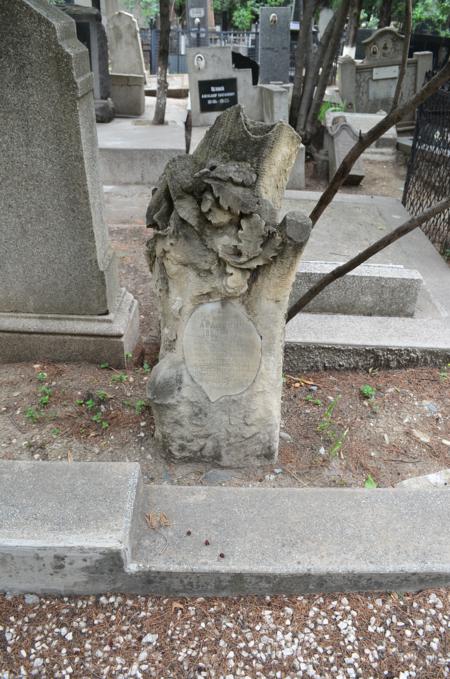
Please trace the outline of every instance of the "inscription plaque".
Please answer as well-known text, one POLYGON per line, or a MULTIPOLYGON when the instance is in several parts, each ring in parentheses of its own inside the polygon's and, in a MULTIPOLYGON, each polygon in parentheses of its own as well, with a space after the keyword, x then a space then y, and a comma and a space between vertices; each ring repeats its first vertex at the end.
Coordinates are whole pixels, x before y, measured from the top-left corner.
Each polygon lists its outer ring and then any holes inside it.
POLYGON ((398 78, 399 74, 399 66, 395 66, 377 67, 373 68, 372 78, 375 80, 398 78))
POLYGON ((186 325, 183 340, 183 348, 187 368, 192 378, 206 393, 210 401, 214 402, 223 396, 229 396, 241 393, 251 385, 259 371, 261 359, 261 339, 253 323, 243 311, 234 303, 228 300, 202 304, 194 310, 186 325))
POLYGON ((222 111, 238 103, 237 88, 237 78, 226 78, 225 79, 205 80, 198 82, 200 107, 200 112, 222 111))

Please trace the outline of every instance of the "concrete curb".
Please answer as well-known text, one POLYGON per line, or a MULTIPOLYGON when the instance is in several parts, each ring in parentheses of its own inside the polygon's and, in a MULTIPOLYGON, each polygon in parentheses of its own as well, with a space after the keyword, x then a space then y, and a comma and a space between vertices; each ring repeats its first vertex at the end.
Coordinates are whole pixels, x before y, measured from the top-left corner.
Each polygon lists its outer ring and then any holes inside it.
POLYGON ((450 493, 446 490, 366 489, 276 489, 203 487, 143 486, 138 465, 126 463, 57 463, 0 461, 0 589, 15 592, 78 594, 123 591, 169 595, 229 595, 371 590, 416 590, 428 587, 443 587, 450 584, 450 493), (150 528, 144 520, 144 512, 165 513, 171 526, 150 528))

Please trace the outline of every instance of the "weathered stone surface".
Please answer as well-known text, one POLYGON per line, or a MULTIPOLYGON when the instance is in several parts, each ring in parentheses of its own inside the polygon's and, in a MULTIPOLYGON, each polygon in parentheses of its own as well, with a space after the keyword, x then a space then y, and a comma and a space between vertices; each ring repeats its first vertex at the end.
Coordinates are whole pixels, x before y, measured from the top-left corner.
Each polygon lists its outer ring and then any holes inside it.
POLYGON ((150 263, 159 293, 161 308, 161 345, 160 362, 152 372, 148 391, 156 421, 156 434, 168 454, 175 458, 213 460, 222 465, 238 466, 276 458, 278 442, 284 316, 298 258, 309 236, 310 220, 300 213, 288 213, 279 224, 277 213, 289 173, 296 157, 300 139, 287 124, 266 125, 248 120, 238 106, 226 110, 205 136, 192 156, 181 156, 169 162, 149 206, 147 216, 156 233, 148 245, 150 263))
POLYGON ((141 75, 132 75, 113 73, 111 77, 112 83, 112 96, 114 103, 115 112, 117 116, 139 116, 143 114, 145 110, 145 78, 141 75))
MULTIPOLYGON (((362 590, 412 590, 450 585, 449 491, 444 489, 420 490, 402 489, 250 488, 143 486, 138 465, 121 463, 81 463, 17 462, 0 460, 0 591, 78 594, 118 591, 173 595, 220 596, 362 590), (172 525, 163 530, 149 530, 143 514, 147 512, 165 512, 172 525), (211 540, 211 548, 204 548, 205 535, 211 540)), ((205 478, 206 483, 220 483, 229 480, 215 468, 205 478)))
POLYGON ((290 48, 290 23, 292 11, 291 7, 266 6, 260 7, 259 20, 259 55, 260 73, 259 80, 262 84, 266 83, 277 82, 285 83, 289 82, 290 48))
MULTIPOLYGON (((366 264, 358 267, 345 276, 333 282, 306 307, 306 311, 310 312, 330 314, 343 314, 369 316, 409 317, 414 315, 419 294, 423 284, 422 276, 416 270, 410 270, 398 265, 386 265, 366 264)), ((304 294, 325 275, 343 262, 301 261, 291 294, 290 304, 292 304, 304 294)))
MULTIPOLYGON (((327 146, 329 163, 329 179, 331 180, 347 154, 351 150, 358 140, 358 135, 350 123, 346 122, 345 118, 343 117, 335 117, 333 125, 327 129, 326 146, 327 146)), ((355 185, 361 182, 365 174, 362 160, 359 157, 352 167, 348 176, 344 183, 355 185)))
MULTIPOLYGON (((2 262, 0 268, 0 333, 8 332, 8 324, 15 327, 9 332, 20 332, 22 322, 31 323, 35 334, 47 334, 46 323, 68 318, 74 335, 85 317, 104 319, 114 315, 125 292, 119 288, 116 262, 102 214, 102 192, 98 175, 92 76, 87 49, 77 40, 74 22, 60 10, 51 6, 44 0, 18 0, 12 3, 3 1, 0 26, 0 128, 0 201, 2 208, 0 219, 0 249, 2 262)), ((39 346, 35 345, 27 360, 39 359, 39 346)), ((11 357, 11 338, 1 337, 11 357)), ((132 323, 137 310, 135 302, 127 319, 132 323)), ((117 339, 120 334, 118 325, 113 323, 117 339)), ((73 354, 66 337, 67 355, 73 354)), ((22 346, 15 341, 16 349, 19 354, 22 346)))
POLYGON ((438 472, 433 473, 416 477, 412 477, 404 480, 396 484, 396 487, 408 489, 421 489, 450 488, 450 469, 445 469, 438 472))
POLYGON ((123 11, 119 11, 112 15, 107 22, 107 30, 109 46, 111 73, 145 76, 145 68, 143 55, 139 32, 139 28, 136 20, 133 15, 123 11))

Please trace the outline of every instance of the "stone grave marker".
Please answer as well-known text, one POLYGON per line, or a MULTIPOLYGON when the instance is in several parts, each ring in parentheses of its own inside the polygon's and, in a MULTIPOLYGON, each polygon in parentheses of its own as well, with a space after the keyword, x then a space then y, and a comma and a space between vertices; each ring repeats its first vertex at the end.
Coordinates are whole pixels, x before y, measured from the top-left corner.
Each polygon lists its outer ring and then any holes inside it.
MULTIPOLYGON (((386 111, 390 110, 398 78, 403 46, 404 37, 392 28, 382 28, 374 33, 362 43, 365 50, 365 57, 361 62, 357 62, 351 57, 347 55, 340 58, 338 64, 338 82, 340 95, 348 110, 355 112, 376 113, 381 110, 386 111)), ((406 71, 401 94, 400 103, 404 102, 421 89, 425 80, 426 74, 432 67, 432 52, 415 52, 412 58, 408 59, 406 71)), ((414 114, 409 114, 397 127, 411 127, 414 121, 414 114)))
POLYGON ((145 66, 137 21, 132 14, 123 11, 119 11, 114 14, 108 19, 107 26, 109 44, 111 73, 129 74, 145 76, 145 66))
POLYGON ((107 22, 107 29, 110 57, 112 88, 112 96, 117 116, 138 116, 143 114, 145 109, 145 84, 146 78, 144 60, 138 24, 135 18, 127 12, 119 11, 112 15, 107 22))
POLYGON ((189 40, 189 45, 193 47, 203 47, 208 46, 209 42, 208 27, 208 0, 187 0, 186 7, 186 18, 189 40))
POLYGON ((260 67, 259 82, 263 84, 274 82, 289 83, 290 45, 290 29, 291 7, 277 7, 269 6, 260 8, 259 21, 259 59, 260 67))
MULTIPOLYGON (((346 121, 344 116, 335 116, 333 125, 328 130, 327 139, 329 166, 329 179, 331 180, 346 155, 358 140, 358 134, 351 124, 346 121)), ((363 162, 360 157, 353 166, 347 178, 344 183, 349 184, 359 184, 365 176, 363 162)))
POLYGON ((110 122, 114 117, 114 109, 111 97, 111 80, 109 72, 109 64, 108 45, 105 27, 102 22, 101 13, 93 7, 88 7, 77 5, 65 5, 60 8, 75 20, 78 39, 86 46, 89 52, 90 63, 94 81, 94 94, 96 117, 97 122, 110 122))
POLYGON ((0 128, 8 133, 0 135, 0 201, 2 208, 0 219, 0 360, 89 360, 123 364, 125 353, 133 349, 138 330, 138 310, 134 298, 119 285, 116 262, 102 214, 102 192, 97 169, 97 150, 92 77, 87 49, 77 40, 75 24, 65 13, 42 0, 17 0, 3 3, 0 27, 0 128))
POLYGON ((277 213, 291 169, 297 155, 301 138, 284 122, 268 125, 247 119, 240 106, 233 106, 220 115, 192 155, 179 156, 168 163, 148 208, 147 221, 156 231, 148 245, 149 260, 160 299, 162 341, 159 362, 152 371, 148 389, 156 424, 156 435, 166 455, 173 458, 208 461, 225 466, 239 466, 274 461, 278 449, 285 315, 299 257, 308 239, 311 227, 310 219, 301 213, 288 213, 280 223, 277 213))

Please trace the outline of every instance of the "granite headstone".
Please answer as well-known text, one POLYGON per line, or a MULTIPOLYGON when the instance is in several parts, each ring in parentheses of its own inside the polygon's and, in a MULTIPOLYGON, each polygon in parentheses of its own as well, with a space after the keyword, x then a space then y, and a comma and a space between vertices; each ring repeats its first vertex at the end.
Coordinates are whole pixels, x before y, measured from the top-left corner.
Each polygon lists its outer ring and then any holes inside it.
POLYGON ((136 338, 138 319, 136 302, 129 293, 119 287, 116 262, 102 214, 102 192, 97 167, 98 156, 94 109, 93 84, 88 51, 77 39, 74 20, 44 0, 1 1, 2 19, 0 23, 0 128, 8 134, 0 134, 0 249, 2 261, 0 268, 0 360, 28 360, 48 358, 56 360, 108 360, 117 364, 124 361, 124 353, 132 348, 136 338))
POLYGON ((260 66, 259 83, 266 84, 274 82, 283 83, 289 83, 290 47, 290 30, 291 8, 287 7, 260 7, 259 24, 259 60, 260 66))

